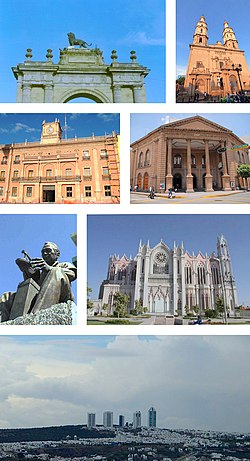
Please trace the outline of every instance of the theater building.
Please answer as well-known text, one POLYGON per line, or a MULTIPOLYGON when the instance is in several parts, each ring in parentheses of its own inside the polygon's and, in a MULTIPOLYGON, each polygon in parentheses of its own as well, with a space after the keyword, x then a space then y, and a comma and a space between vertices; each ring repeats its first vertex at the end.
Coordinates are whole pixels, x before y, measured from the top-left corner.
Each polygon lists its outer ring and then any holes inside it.
POLYGON ((153 315, 161 314, 172 315, 179 314, 184 315, 186 311, 191 312, 194 306, 198 306, 203 313, 206 309, 214 309, 216 305, 216 297, 224 299, 224 304, 231 313, 235 315, 235 308, 238 304, 237 292, 227 240, 222 234, 217 240, 217 254, 205 255, 200 252, 196 255, 185 250, 183 243, 179 245, 174 244, 172 250, 161 240, 155 247, 151 248, 149 242, 145 244, 139 243, 138 252, 135 258, 123 256, 121 257, 114 255, 109 258, 107 277, 101 284, 99 296, 102 305, 107 304, 112 312, 114 297, 115 293, 120 292, 129 295, 130 302, 128 310, 134 309, 136 300, 141 300, 142 305, 147 308, 148 312, 153 315))
POLYGON ((17 144, 0 145, 0 202, 7 203, 118 203, 120 195, 119 138, 114 131, 111 135, 97 136, 93 135, 87 138, 63 139, 60 123, 57 119, 52 122, 43 122, 40 142, 28 142, 17 144))
POLYGON ((200 191, 231 190, 238 187, 245 188, 250 187, 250 181, 240 178, 237 173, 237 166, 243 163, 249 165, 248 145, 230 130, 200 116, 194 116, 163 125, 131 144, 131 188, 137 186, 139 190, 148 190, 151 185, 157 191, 167 190, 171 187, 188 192, 200 191))
POLYGON ((196 92, 202 98, 205 94, 213 96, 223 96, 241 91, 250 90, 250 76, 247 62, 243 51, 239 47, 237 39, 233 29, 229 26, 228 22, 224 21, 223 34, 223 42, 217 40, 216 44, 208 44, 208 26, 203 15, 197 23, 193 38, 193 42, 190 46, 190 53, 184 87, 190 97, 194 97, 196 92))

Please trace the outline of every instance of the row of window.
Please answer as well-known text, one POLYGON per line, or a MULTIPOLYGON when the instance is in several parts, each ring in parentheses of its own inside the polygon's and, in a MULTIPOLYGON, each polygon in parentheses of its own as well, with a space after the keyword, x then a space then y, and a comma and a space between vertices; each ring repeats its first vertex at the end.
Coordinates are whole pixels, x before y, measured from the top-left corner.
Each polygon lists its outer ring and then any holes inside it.
POLYGON ((140 168, 144 166, 149 166, 150 164, 150 153, 149 148, 146 152, 144 162, 143 159, 144 155, 142 151, 139 155, 138 168, 140 168))
MULTIPOLYGON (((90 158, 90 151, 88 150, 84 150, 82 155, 82 159, 85 160, 89 160, 90 158)), ((108 158, 108 154, 106 149, 101 149, 100 154, 100 158, 103 159, 108 158)), ((20 155, 16 155, 14 158, 14 164, 16 164, 20 163, 21 159, 20 155)), ((4 155, 2 158, 1 164, 7 164, 8 162, 8 156, 4 155)), ((50 153, 47 154, 50 155, 50 153)))
MULTIPOLYGON (((89 167, 84 167, 83 171, 83 175, 86 176, 91 176, 91 168, 89 167)), ((67 168, 65 171, 65 176, 68 177, 74 176, 71 168, 67 168)), ((109 168, 107 167, 102 167, 102 175, 105 176, 109 175, 109 168)), ((48 168, 45 172, 45 176, 48 177, 52 177, 53 170, 48 168)), ((6 173, 4 170, 0 171, 0 180, 4 180, 6 177, 6 173)), ((13 179, 17 178, 21 175, 20 174, 19 170, 14 170, 13 173, 13 179)), ((34 176, 34 170, 28 170, 27 175, 28 178, 33 178, 34 176)))
MULTIPOLYGON (((26 192, 25 196, 28 197, 33 197, 34 187, 30 186, 26 187, 26 192)), ((104 193, 105 197, 107 197, 111 196, 111 187, 110 185, 106 185, 105 187, 104 185, 104 193)), ((85 197, 92 197, 92 186, 85 186, 85 197)), ((67 186, 66 189, 66 197, 73 197, 73 187, 71 186, 67 186)), ((14 186, 11 191, 11 196, 13 197, 17 197, 18 195, 18 187, 14 186)), ((0 186, 0 196, 4 196, 4 187, 0 186)))

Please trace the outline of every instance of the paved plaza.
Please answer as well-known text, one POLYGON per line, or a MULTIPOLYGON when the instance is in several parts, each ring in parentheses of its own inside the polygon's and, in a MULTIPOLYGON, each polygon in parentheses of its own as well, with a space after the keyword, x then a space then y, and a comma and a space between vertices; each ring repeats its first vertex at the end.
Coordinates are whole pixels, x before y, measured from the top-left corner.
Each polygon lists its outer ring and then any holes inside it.
POLYGON ((143 192, 131 192, 130 199, 130 204, 165 204, 167 203, 171 205, 176 204, 203 204, 207 203, 211 204, 215 203, 222 204, 250 204, 250 191, 217 191, 215 192, 195 192, 191 193, 177 192, 174 198, 170 199, 168 198, 168 194, 164 193, 160 194, 156 194, 154 199, 149 199, 149 193, 143 192))

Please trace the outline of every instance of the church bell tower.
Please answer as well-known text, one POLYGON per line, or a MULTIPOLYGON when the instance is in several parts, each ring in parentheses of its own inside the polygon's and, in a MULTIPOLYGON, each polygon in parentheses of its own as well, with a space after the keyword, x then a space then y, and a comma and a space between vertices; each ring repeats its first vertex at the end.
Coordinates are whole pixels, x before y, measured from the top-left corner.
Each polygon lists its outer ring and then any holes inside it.
POLYGON ((224 22, 223 36, 224 46, 228 48, 235 49, 239 49, 238 42, 236 38, 235 34, 233 30, 229 25, 227 21, 224 22))
POLYGON ((207 46, 208 42, 208 29, 207 24, 205 20, 205 17, 202 15, 197 23, 195 31, 193 38, 193 44, 207 46))

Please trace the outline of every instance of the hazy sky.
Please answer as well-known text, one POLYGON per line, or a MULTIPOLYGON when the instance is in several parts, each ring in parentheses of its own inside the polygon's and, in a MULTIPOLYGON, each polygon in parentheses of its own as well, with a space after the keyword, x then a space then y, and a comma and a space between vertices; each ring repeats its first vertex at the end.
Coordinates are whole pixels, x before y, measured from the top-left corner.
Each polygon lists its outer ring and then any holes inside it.
POLYGON ((138 250, 138 245, 141 238, 144 244, 149 240, 151 249, 162 240, 172 249, 174 240, 180 245, 183 240, 185 250, 197 254, 200 250, 204 255, 207 251, 208 255, 217 250, 217 236, 222 233, 227 239, 238 290, 238 301, 250 306, 249 281, 249 272, 250 250, 248 243, 248 229, 250 229, 250 215, 244 215, 172 215, 99 215, 88 216, 88 284, 93 289, 92 298, 97 298, 101 281, 107 277, 108 260, 110 255, 116 254, 121 256, 125 254, 129 257, 136 257, 138 250))
POLYGON ((244 0, 216 0, 211 0, 208 2, 200 2, 200 0, 177 0, 177 75, 184 75, 186 70, 189 54, 189 44, 193 43, 193 36, 196 25, 201 15, 204 15, 208 26, 209 44, 215 44, 218 40, 222 41, 223 24, 225 20, 229 22, 229 26, 233 28, 241 50, 244 50, 249 65, 250 61, 249 34, 249 29, 246 25, 246 6, 249 3, 244 0))
POLYGON ((67 336, 1 336, 0 341, 0 367, 0 400, 1 404, 0 427, 5 428, 73 424, 86 424, 87 411, 96 413, 97 423, 101 424, 103 411, 110 410, 114 411, 114 422, 118 421, 118 414, 124 414, 126 421, 132 422, 132 413, 137 410, 142 411, 142 424, 146 424, 147 410, 153 405, 157 411, 158 427, 179 428, 210 429, 224 431, 249 432, 249 389, 250 369, 248 355, 250 344, 250 336, 162 336, 158 337, 114 336, 87 337, 67 336))
POLYGON ((100 48, 103 52, 104 60, 108 65, 112 62, 110 57, 112 50, 116 50, 118 55, 117 61, 123 63, 130 62, 130 51, 135 49, 138 63, 152 70, 146 78, 147 102, 165 102, 165 0, 146 0, 138 2, 131 0, 74 0, 74 2, 63 2, 59 0, 38 2, 33 0, 24 0, 18 7, 16 0, 0 1, 0 102, 16 102, 17 82, 10 68, 24 62, 27 48, 31 48, 33 52, 33 61, 45 61, 47 49, 53 49, 53 63, 59 63, 59 49, 69 46, 67 33, 72 32, 79 38, 100 48))
MULTIPOLYGON (((18 283, 22 281, 22 274, 15 262, 17 258, 23 257, 21 251, 25 249, 32 258, 41 257, 41 249, 46 241, 51 241, 56 243, 59 247, 61 252, 60 261, 72 262, 72 258, 76 255, 77 249, 70 237, 72 233, 76 232, 76 216, 67 214, 63 215, 51 214, 47 215, 41 214, 0 214, 0 239, 1 261, 4 268, 1 270, 0 285, 0 295, 5 292, 10 291, 16 291, 18 283)), ((72 287, 76 295, 76 282, 73 282, 72 287)))
POLYGON ((199 115, 228 129, 233 131, 234 133, 245 141, 250 143, 250 114, 213 114, 209 113, 201 114, 196 113, 192 114, 174 113, 169 114, 159 113, 149 113, 147 114, 131 114, 131 142, 135 141, 162 125, 179 120, 197 115, 199 115))
MULTIPOLYGON (((65 126, 65 114, 59 113, 39 113, 37 114, 0 114, 0 144, 17 143, 22 143, 26 140, 29 142, 33 142, 40 141, 43 121, 50 122, 54 121, 59 118, 61 127, 63 130, 65 126)), ((105 133, 110 135, 113 131, 120 132, 120 115, 115 113, 84 114, 66 114, 67 136, 68 139, 76 137, 90 137, 93 133, 97 136, 103 136, 105 133)), ((63 135, 63 139, 65 139, 65 129, 63 135)))

